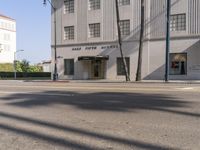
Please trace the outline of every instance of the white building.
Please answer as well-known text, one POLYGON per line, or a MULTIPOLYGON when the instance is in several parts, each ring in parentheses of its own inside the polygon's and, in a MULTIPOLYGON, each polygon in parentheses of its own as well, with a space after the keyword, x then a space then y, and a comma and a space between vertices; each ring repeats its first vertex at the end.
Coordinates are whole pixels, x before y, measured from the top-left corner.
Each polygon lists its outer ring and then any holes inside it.
MULTIPOLYGON (((97 79, 120 80, 125 80, 122 62, 120 57, 120 53, 117 41, 116 11, 115 6, 115 0, 53 0, 52 2, 57 9, 56 14, 57 30, 57 56, 61 56, 61 59, 57 59, 58 73, 60 79, 97 79)), ((171 23, 171 41, 169 71, 170 69, 170 79, 200 79, 200 0, 172 0, 171 23)), ((145 38, 143 56, 142 75, 143 79, 164 79, 165 61, 166 6, 166 0, 145 0, 145 38)), ((140 24, 140 0, 119 0, 120 22, 120 26, 123 39, 122 47, 127 61, 131 80, 135 80, 137 66, 139 42, 140 24)), ((52 58, 54 58, 54 17, 52 14, 52 58)))
POLYGON ((16 50, 16 22, 15 20, 11 18, 0 14, 0 63, 13 63, 14 59, 14 53, 16 50))
POLYGON ((51 72, 52 68, 51 70, 51 61, 49 59, 48 61, 44 61, 41 63, 37 65, 40 66, 41 66, 44 73, 45 72, 51 72))

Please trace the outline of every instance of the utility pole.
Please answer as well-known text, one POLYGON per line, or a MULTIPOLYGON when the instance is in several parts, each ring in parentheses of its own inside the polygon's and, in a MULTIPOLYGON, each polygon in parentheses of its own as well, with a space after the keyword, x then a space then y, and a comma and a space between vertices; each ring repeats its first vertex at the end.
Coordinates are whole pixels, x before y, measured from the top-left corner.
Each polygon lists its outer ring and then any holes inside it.
POLYGON ((115 0, 116 12, 117 24, 118 36, 118 40, 120 51, 121 56, 124 68, 125 73, 126 81, 130 81, 129 72, 128 74, 128 69, 127 65, 126 60, 123 54, 122 47, 121 33, 120 28, 120 22, 119 11, 118 0, 115 0))
POLYGON ((141 72, 142 68, 142 59, 143 49, 144 33, 144 24, 145 18, 144 14, 145 8, 144 0, 141 0, 141 22, 140 35, 139 46, 138 63, 136 77, 136 81, 141 81, 142 76, 141 78, 142 70, 141 72))
POLYGON ((166 36, 166 55, 165 70, 165 82, 168 82, 169 80, 169 60, 170 46, 170 21, 171 7, 171 0, 167 0, 167 21, 166 36))
POLYGON ((16 57, 16 53, 23 51, 25 50, 18 50, 14 52, 14 60, 13 64, 14 70, 14 78, 16 81, 17 77, 17 72, 16 67, 17 63, 16 65, 17 60, 16 57))
POLYGON ((57 36, 56 29, 56 13, 57 9, 56 8, 52 3, 50 0, 44 0, 43 3, 45 5, 46 5, 46 1, 48 1, 52 8, 54 12, 54 66, 53 81, 54 81, 58 80, 57 65, 57 38, 56 34, 57 36))

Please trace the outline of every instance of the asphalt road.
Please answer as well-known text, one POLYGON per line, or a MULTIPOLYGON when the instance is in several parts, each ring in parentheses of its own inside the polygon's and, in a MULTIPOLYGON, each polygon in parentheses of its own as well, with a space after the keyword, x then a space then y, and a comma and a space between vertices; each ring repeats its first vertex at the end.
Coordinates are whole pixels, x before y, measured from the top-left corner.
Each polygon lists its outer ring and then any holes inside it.
POLYGON ((180 150, 200 150, 200 85, 196 84, 176 84, 142 83, 138 84, 132 83, 84 83, 76 82, 72 83, 58 82, 33 82, 11 81, 0 81, 0 150, 161 150, 180 150))

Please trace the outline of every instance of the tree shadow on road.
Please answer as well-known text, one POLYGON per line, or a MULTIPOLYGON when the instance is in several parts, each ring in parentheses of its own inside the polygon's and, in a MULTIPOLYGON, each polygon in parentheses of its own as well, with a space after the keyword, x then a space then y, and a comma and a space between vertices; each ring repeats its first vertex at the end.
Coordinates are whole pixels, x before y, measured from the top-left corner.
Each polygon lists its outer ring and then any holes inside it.
MULTIPOLYGON (((179 108, 186 108, 190 107, 191 102, 187 102, 168 95, 160 94, 152 94, 130 93, 99 92, 97 93, 80 93, 61 91, 43 91, 45 92, 27 93, 22 93, 12 94, 2 97, 1 95, 0 99, 5 105, 17 107, 27 108, 48 107, 52 106, 59 104, 63 106, 72 106, 80 110, 87 111, 118 112, 137 113, 137 110, 143 110, 158 111, 166 113, 172 113, 178 115, 184 115, 192 117, 200 117, 200 114, 190 112, 180 111, 179 108)), ((133 139, 124 138, 104 133, 105 134, 96 132, 65 125, 61 125, 54 123, 26 117, 20 115, 7 113, 5 112, 0 112, 0 117, 6 118, 10 120, 15 120, 19 122, 32 124, 34 126, 41 126, 52 129, 61 130, 68 134, 68 133, 84 137, 94 138, 96 140, 103 140, 111 143, 115 143, 125 145, 129 147, 134 147, 142 149, 153 150, 159 150, 161 149, 166 150, 175 148, 163 146, 133 139)), ((12 126, 4 123, 0 123, 0 129, 4 131, 8 131, 16 134, 39 139, 48 142, 56 144, 56 145, 79 150, 97 150, 104 149, 97 146, 91 146, 90 143, 83 143, 72 140, 67 139, 60 137, 49 136, 39 131, 37 132, 12 126)))
POLYGON ((189 108, 192 103, 188 101, 184 101, 168 95, 160 94, 152 94, 130 93, 121 93, 109 92, 87 93, 78 93, 62 91, 43 91, 45 92, 31 93, 24 93, 12 94, 6 97, 2 97, 3 101, 4 99, 8 105, 28 108, 29 107, 38 107, 52 105, 57 104, 68 105, 73 106, 79 109, 90 111, 102 111, 125 112, 130 112, 140 110, 148 110, 159 111, 163 112, 189 116, 196 117, 200 117, 200 114, 187 111, 182 111, 178 108, 189 108))

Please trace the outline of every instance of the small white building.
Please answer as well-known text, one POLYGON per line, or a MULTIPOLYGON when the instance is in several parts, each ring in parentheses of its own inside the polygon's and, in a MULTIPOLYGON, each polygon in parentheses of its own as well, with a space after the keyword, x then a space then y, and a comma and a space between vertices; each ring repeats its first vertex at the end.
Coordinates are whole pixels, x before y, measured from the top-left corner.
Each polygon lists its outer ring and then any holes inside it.
POLYGON ((47 60, 49 61, 43 61, 40 65, 42 68, 43 72, 51 72, 52 68, 51 70, 51 60, 47 60))
POLYGON ((16 22, 15 20, 11 18, 0 14, 0 63, 13 63, 14 59, 14 53, 16 50, 16 22))
MULTIPOLYGON (((115 0, 51 0, 57 9, 56 13, 57 33, 57 56, 62 56, 62 59, 57 59, 58 73, 59 79, 97 79, 120 80, 125 80, 123 67, 117 40, 117 32, 116 17, 115 0)), ((200 79, 200 0, 171 0, 171 7, 172 7, 170 24, 171 34, 170 61, 169 63, 170 79, 179 79, 188 80, 200 79)), ((154 80, 159 79, 164 79, 165 65, 165 52, 166 18, 166 0, 145 0, 145 37, 143 55, 142 74, 142 78, 154 80)), ((140 23, 140 4, 141 0, 118 0, 120 16, 120 26, 123 39, 122 47, 126 59, 131 80, 135 80, 138 58, 140 23)), ((52 60, 54 60, 54 16, 52 13, 52 60)))

